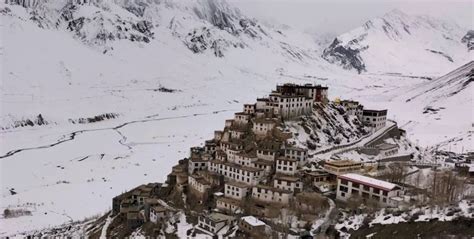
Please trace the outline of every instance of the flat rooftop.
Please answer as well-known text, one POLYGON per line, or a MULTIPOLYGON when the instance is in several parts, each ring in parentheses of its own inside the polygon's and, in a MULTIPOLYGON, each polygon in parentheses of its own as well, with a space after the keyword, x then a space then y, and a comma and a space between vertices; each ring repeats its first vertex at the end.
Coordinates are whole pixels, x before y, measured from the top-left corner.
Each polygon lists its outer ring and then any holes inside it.
POLYGON ((325 164, 329 164, 328 165, 340 167, 343 166, 360 165, 362 165, 362 163, 357 161, 349 160, 345 159, 347 160, 339 160, 325 161, 324 165, 325 164))
POLYGON ((381 189, 386 191, 390 191, 397 187, 398 185, 392 183, 377 179, 353 173, 349 173, 349 174, 340 175, 339 178, 348 180, 349 181, 354 182, 373 187, 381 189))
POLYGON ((253 216, 244 216, 246 217, 242 217, 241 220, 245 221, 247 223, 252 226, 265 226, 266 224, 264 222, 253 216))

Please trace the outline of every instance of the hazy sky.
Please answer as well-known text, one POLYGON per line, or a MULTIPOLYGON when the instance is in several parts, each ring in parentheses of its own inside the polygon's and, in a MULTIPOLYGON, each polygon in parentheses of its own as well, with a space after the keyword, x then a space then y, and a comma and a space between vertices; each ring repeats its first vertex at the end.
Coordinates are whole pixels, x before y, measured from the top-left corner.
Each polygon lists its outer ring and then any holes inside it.
POLYGON ((274 23, 285 24, 298 29, 316 32, 340 34, 361 25, 366 21, 397 8, 409 14, 425 14, 443 18, 449 18, 466 27, 474 28, 473 24, 474 0, 406 0, 402 1, 398 0, 227 0, 241 9, 244 14, 262 20, 274 23))

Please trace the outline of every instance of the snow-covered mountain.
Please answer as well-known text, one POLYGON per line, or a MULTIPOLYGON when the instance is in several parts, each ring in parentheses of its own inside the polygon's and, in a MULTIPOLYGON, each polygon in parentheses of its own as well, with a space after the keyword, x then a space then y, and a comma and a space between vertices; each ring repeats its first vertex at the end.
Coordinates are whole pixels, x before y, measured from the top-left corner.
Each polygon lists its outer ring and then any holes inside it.
MULTIPOLYGON (((472 150, 473 142, 472 138, 474 130, 473 122, 474 116, 473 100, 474 90, 474 60, 436 79, 424 84, 420 84, 413 87, 400 94, 395 100, 402 99, 406 100, 405 106, 413 110, 412 116, 414 120, 420 116, 425 119, 422 121, 439 126, 432 128, 440 132, 445 131, 447 137, 441 142, 442 150, 461 152, 472 150), (465 129, 459 132, 460 135, 452 135, 460 129, 465 129)), ((420 122, 414 122, 413 129, 414 132, 418 131, 416 124, 420 122)))
MULTIPOLYGON (((113 196, 144 182, 163 181, 176 160, 187 156, 189 147, 201 144, 225 120, 241 109, 242 103, 254 102, 256 97, 266 96, 276 83, 288 82, 303 83, 316 83, 329 86, 329 99, 336 97, 358 100, 369 108, 375 103, 384 108, 388 108, 390 118, 413 120, 412 113, 406 110, 406 97, 399 97, 417 85, 428 84, 429 80, 404 76, 446 73, 463 64, 457 59, 467 52, 466 43, 460 43, 467 30, 448 36, 458 43, 447 46, 450 50, 428 48, 450 54, 454 62, 442 65, 430 64, 445 58, 422 49, 428 61, 420 63, 421 56, 406 54, 409 47, 419 47, 418 37, 401 37, 396 45, 408 47, 386 58, 395 68, 386 71, 383 65, 370 63, 385 56, 388 40, 371 38, 370 49, 359 54, 368 71, 360 74, 352 70, 347 71, 321 58, 323 51, 311 35, 288 28, 283 29, 262 24, 222 1, 122 0, 105 1, 95 0, 8 0, 0 3, 2 37, 0 39, 2 63, 0 132, 1 208, 10 207, 27 208, 32 211, 32 216, 1 220, 0 237, 17 232, 41 228, 71 220, 78 220, 107 210, 113 196), (410 63, 405 70, 399 62, 403 59, 410 63), (399 72, 399 74, 377 74, 380 72, 399 72), (450 49, 458 49, 461 54, 455 54, 450 49)), ((348 131, 346 137, 332 134, 342 127, 331 126, 331 121, 308 120, 308 126, 324 125, 334 129, 330 133, 310 134, 318 137, 322 146, 337 140, 343 142, 360 136, 360 130, 348 131)), ((446 135, 439 131, 434 117, 418 117, 408 132, 418 132, 413 137, 429 132, 439 138, 446 135), (425 131, 414 131, 422 124, 425 131)), ((438 34, 423 26, 427 39, 438 34)), ((455 108, 458 103, 453 100, 448 107, 455 108)), ((330 115, 340 118, 335 110, 330 115)), ((423 116, 422 109, 415 108, 423 116)))
POLYGON ((91 46, 97 47, 106 52, 113 49, 113 42, 123 40, 148 43, 153 40, 163 40, 153 28, 165 28, 170 32, 190 50, 196 53, 211 52, 218 57, 222 57, 227 48, 245 48, 253 44, 252 40, 256 39, 265 45, 274 45, 290 57, 297 57, 299 61, 309 56, 307 51, 300 50, 295 46, 285 40, 281 33, 261 25, 257 21, 242 15, 237 8, 232 7, 222 0, 173 1, 169 0, 117 0, 111 1, 89 0, 63 0, 59 1, 43 0, 30 1, 26 0, 6 0, 7 4, 25 7, 25 12, 12 11, 7 6, 3 11, 4 15, 15 16, 21 19, 32 21, 42 28, 63 30, 68 32, 78 39, 91 46))
POLYGON ((236 83, 249 78, 246 74, 257 76, 279 74, 292 68, 314 68, 314 72, 323 67, 325 72, 331 71, 331 66, 319 60, 317 51, 313 48, 314 42, 311 36, 269 28, 259 24, 223 1, 200 0, 196 1, 170 1, 166 0, 132 1, 119 0, 113 1, 90 1, 10 0, 1 5, 3 40, 5 60, 2 84, 5 100, 15 102, 4 107, 0 127, 8 128, 33 122, 41 114, 48 123, 52 124, 110 113, 122 114, 125 107, 119 101, 125 99, 113 95, 125 93, 122 91, 103 91, 104 87, 119 86, 134 84, 153 90, 162 86, 180 88, 185 85, 194 88, 187 81, 200 85, 207 79, 235 78, 236 83), (109 107, 105 110, 91 101, 96 95, 101 95, 109 107), (78 102, 84 106, 73 110, 64 106, 63 101, 78 102), (56 103, 64 111, 51 110, 56 103), (120 110, 115 109, 109 105, 120 105, 120 110), (48 101, 49 107, 46 103, 37 104, 41 100, 48 101), (226 74, 235 71, 239 73, 226 74))
POLYGON ((443 69, 454 68, 469 61, 472 48, 466 47, 472 38, 465 34, 468 30, 450 21, 437 19, 427 16, 416 16, 408 15, 398 10, 394 10, 381 17, 368 21, 362 26, 335 38, 331 45, 324 50, 322 57, 332 63, 338 64, 347 69, 353 69, 359 72, 394 73, 418 74, 422 73, 426 74, 441 73, 434 70, 437 66, 443 69))

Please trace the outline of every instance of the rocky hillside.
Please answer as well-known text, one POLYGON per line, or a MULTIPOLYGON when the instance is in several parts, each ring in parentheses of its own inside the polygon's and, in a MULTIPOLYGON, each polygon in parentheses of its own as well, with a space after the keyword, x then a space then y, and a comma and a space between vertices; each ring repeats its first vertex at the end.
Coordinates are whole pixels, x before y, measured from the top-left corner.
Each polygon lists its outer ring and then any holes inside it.
POLYGON ((468 61, 469 55, 466 45, 470 45, 471 38, 467 30, 454 23, 425 16, 414 16, 408 15, 398 10, 394 10, 381 17, 368 21, 362 26, 339 36, 324 50, 322 57, 328 61, 339 65, 346 69, 355 70, 359 72, 378 72, 383 73, 406 72, 416 72, 416 68, 423 67, 423 65, 438 66, 450 65, 454 67, 468 61))
POLYGON ((474 30, 469 30, 466 34, 461 40, 461 42, 466 44, 466 48, 467 47, 469 51, 474 50, 474 30))
POLYGON ((364 127, 357 117, 353 115, 349 115, 346 111, 344 107, 330 103, 326 108, 320 105, 316 105, 314 110, 310 116, 302 117, 301 121, 291 122, 287 122, 286 124, 295 137, 294 141, 297 145, 314 150, 324 148, 329 146, 333 146, 355 141, 368 133, 368 129, 364 127))
POLYGON ((275 46, 284 54, 291 58, 303 59, 309 54, 285 40, 282 34, 261 25, 255 20, 241 14, 239 10, 220 0, 177 1, 163 0, 132 1, 118 0, 110 1, 90 0, 64 0, 60 1, 44 0, 6 0, 7 7, 2 10, 3 15, 18 17, 22 20, 32 21, 40 28, 65 31, 90 46, 96 47, 105 53, 114 49, 114 42, 126 41, 147 43, 160 40, 159 31, 164 30, 169 31, 191 51, 195 53, 210 52, 217 57, 223 57, 228 48, 245 48, 257 42, 269 46, 275 46), (20 6, 26 11, 11 10, 12 6, 20 6))
MULTIPOLYGON (((472 61, 448 73, 447 74, 414 89, 411 96, 405 101, 409 102, 413 100, 420 100, 428 102, 429 105, 436 104, 436 102, 446 100, 451 97, 457 97, 458 94, 468 93, 468 94, 472 93, 471 84, 474 80, 474 61, 472 61)), ((460 99, 459 102, 465 101, 460 99)))

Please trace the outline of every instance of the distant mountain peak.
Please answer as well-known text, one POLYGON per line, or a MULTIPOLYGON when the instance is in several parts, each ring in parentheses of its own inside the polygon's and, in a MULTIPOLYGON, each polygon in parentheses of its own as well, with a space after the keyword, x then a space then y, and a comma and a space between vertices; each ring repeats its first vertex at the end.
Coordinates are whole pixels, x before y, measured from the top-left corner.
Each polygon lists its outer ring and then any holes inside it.
POLYGON ((322 57, 330 63, 341 65, 344 69, 356 70, 360 73, 365 71, 400 72, 416 65, 423 65, 429 62, 434 65, 447 64, 453 64, 452 67, 466 61, 469 57, 465 50, 468 41, 469 35, 463 38, 467 31, 452 21, 438 19, 428 16, 421 16, 409 15, 398 9, 394 9, 380 17, 375 18, 368 21, 360 27, 339 36, 323 52, 322 57))

